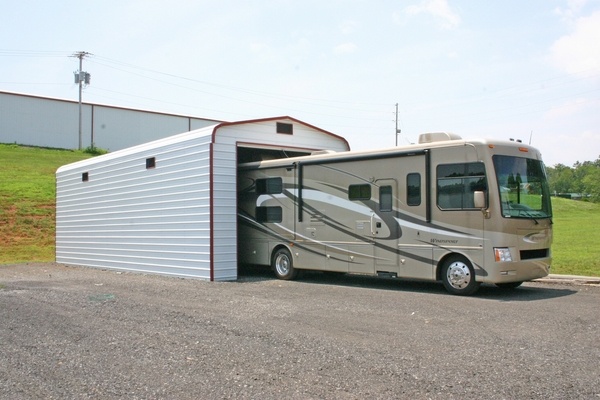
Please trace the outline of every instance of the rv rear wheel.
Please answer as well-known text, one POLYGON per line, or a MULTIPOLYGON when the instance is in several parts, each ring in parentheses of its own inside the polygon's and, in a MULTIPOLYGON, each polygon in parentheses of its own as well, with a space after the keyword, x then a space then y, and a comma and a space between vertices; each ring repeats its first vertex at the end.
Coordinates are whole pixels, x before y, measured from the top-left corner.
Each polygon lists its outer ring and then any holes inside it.
POLYGON ((272 266, 276 276, 280 279, 285 280, 292 280, 296 278, 298 271, 293 266, 293 260, 291 255, 289 251, 285 248, 279 248, 274 254, 272 260, 272 266))
POLYGON ((479 289, 480 283, 475 281, 475 274, 473 266, 464 256, 455 255, 448 258, 443 264, 441 274, 442 281, 447 291, 456 295, 469 295, 474 293, 479 289))

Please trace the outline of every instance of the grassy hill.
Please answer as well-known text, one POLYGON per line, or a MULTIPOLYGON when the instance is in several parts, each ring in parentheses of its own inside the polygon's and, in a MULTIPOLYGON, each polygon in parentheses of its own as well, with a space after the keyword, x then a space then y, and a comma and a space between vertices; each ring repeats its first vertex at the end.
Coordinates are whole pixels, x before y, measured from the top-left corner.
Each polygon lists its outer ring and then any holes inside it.
POLYGON ((0 263, 5 263, 39 261, 54 261, 55 213, 55 171, 59 166, 91 157, 90 155, 80 152, 23 147, 15 145, 0 145, 0 263))
MULTIPOLYGON (((83 152, 34 148, 0 144, 0 224, 0 264, 7 263, 43 261, 53 261, 55 248, 55 171, 59 166, 91 157, 83 152)), ((597 228, 600 224, 600 205, 558 198, 553 198, 554 220, 553 273, 600 276, 600 232, 597 228)))

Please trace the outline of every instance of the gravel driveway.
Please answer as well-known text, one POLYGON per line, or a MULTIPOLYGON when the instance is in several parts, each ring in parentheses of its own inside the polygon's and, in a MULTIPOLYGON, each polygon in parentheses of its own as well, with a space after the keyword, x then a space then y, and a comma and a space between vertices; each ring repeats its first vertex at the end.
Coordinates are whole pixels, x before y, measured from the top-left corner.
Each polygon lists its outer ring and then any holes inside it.
POLYGON ((50 264, 0 265, 0 399, 204 399, 221 398, 266 399, 570 399, 600 399, 600 286, 529 283, 511 292, 484 285, 476 296, 467 298, 448 295, 440 284, 308 273, 300 280, 291 282, 274 280, 269 271, 249 269, 238 282, 215 283, 50 264))

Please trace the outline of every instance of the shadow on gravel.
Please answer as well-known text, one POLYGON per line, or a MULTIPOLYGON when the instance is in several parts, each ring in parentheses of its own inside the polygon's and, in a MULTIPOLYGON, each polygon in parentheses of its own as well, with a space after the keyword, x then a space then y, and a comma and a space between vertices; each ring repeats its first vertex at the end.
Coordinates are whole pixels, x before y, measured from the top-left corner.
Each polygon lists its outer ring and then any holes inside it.
POLYGON ((240 283, 244 283, 262 281, 268 281, 276 279, 272 271, 269 267, 263 266, 259 266, 245 265, 243 266, 238 266, 238 278, 236 282, 240 283))
MULTIPOLYGON (((441 282, 429 282, 405 279, 383 278, 372 276, 310 271, 302 271, 297 280, 298 282, 322 285, 332 285, 348 287, 357 287, 369 289, 386 290, 408 292, 415 292, 427 294, 452 296, 444 288, 441 282)), ((575 294, 576 290, 555 287, 542 286, 531 283, 525 283, 517 289, 505 289, 490 285, 482 285, 478 292, 471 297, 483 299, 507 302, 544 300, 563 297, 575 294)), ((239 269, 238 283, 277 280, 269 267, 251 266, 244 266, 239 269)))
POLYGON ((529 283, 525 283, 517 289, 504 289, 491 285, 483 285, 475 296, 488 300, 494 300, 506 302, 525 301, 545 300, 563 297, 576 294, 578 290, 567 289, 558 287, 554 288, 545 286, 539 286, 529 283))

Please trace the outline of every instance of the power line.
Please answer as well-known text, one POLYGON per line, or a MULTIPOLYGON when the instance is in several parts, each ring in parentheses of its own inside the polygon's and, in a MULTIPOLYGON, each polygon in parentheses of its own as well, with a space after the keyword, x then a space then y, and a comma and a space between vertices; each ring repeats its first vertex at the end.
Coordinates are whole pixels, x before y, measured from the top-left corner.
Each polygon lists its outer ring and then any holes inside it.
POLYGON ((101 60, 110 64, 111 63, 135 69, 186 81, 215 87, 222 89, 226 89, 231 91, 256 95, 278 99, 284 99, 297 101, 304 100, 314 103, 315 102, 346 104, 352 104, 374 106, 388 106, 391 104, 385 103, 360 103, 348 101, 315 98, 295 96, 288 96, 280 94, 262 91, 258 91, 239 87, 235 87, 218 83, 210 82, 187 77, 171 73, 160 71, 123 62, 100 56, 95 56, 89 61, 95 63, 119 70, 149 79, 152 79, 167 83, 167 82, 145 76, 138 73, 116 68, 110 65, 104 64, 95 60, 101 60))

